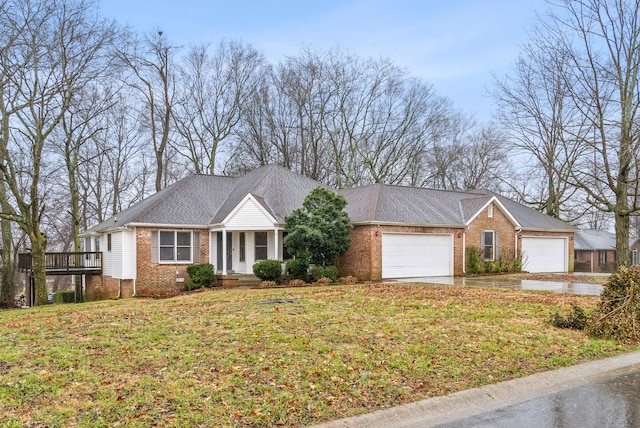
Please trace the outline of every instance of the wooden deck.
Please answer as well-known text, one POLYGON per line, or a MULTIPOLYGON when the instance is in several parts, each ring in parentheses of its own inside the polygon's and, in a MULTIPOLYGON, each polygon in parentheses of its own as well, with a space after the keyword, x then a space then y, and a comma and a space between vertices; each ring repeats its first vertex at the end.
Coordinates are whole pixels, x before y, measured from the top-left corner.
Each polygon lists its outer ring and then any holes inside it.
MULTIPOLYGON (((85 274, 98 275, 102 273, 102 252, 51 252, 45 254, 45 267, 47 275, 76 275, 85 274)), ((22 253, 18 255, 18 268, 23 271, 27 272, 32 270, 32 260, 31 253, 22 253)))

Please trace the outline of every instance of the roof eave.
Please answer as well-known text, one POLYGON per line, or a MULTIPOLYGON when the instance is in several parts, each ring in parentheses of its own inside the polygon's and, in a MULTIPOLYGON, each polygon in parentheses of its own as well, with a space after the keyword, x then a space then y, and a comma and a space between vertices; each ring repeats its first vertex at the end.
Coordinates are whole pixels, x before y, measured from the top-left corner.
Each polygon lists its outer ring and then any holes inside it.
POLYGON ((401 222, 379 221, 359 221, 355 222, 351 222, 353 226, 365 226, 369 225, 378 226, 396 226, 417 227, 440 228, 447 228, 466 229, 466 225, 462 224, 445 224, 423 223, 409 223, 401 222))
POLYGON ((562 229, 540 228, 532 228, 522 227, 520 232, 545 232, 550 233, 548 232, 567 233, 575 233, 577 229, 562 229))

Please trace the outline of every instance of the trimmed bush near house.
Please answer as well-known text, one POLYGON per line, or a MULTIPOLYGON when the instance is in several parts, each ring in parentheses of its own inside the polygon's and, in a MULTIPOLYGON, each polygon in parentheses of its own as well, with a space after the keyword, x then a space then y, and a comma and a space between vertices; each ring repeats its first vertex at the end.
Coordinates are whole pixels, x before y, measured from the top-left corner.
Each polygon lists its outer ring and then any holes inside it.
POLYGON ((192 282, 185 283, 184 288, 187 292, 188 291, 205 287, 210 287, 216 284, 217 280, 215 274, 214 266, 209 263, 204 263, 200 264, 189 265, 186 270, 192 282))
POLYGON ((467 250, 468 254, 469 266, 469 273, 475 275, 479 274, 481 269, 480 258, 479 250, 475 247, 468 247, 467 250))
POLYGON ((271 281, 280 282, 282 275, 282 269, 281 262, 277 260, 263 260, 258 262, 253 265, 253 272, 256 277, 263 281, 271 281))
POLYGON ((298 280, 307 281, 308 275, 309 266, 308 262, 300 258, 295 259, 291 259, 286 262, 287 271, 293 278, 298 280))
POLYGON ((52 299, 53 303, 74 303, 75 301, 75 291, 71 290, 73 291, 63 291, 57 292, 53 294, 52 299))
POLYGON ((337 268, 334 266, 328 266, 324 267, 320 266, 315 266, 310 271, 312 279, 316 282, 323 278, 329 278, 333 283, 337 281, 339 277, 337 268))

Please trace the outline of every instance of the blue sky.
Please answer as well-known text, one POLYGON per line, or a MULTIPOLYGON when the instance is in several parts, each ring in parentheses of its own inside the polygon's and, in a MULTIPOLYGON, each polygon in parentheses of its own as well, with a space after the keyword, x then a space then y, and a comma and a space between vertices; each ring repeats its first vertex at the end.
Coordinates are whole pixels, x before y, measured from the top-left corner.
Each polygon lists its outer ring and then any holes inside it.
POLYGON ((492 82, 491 72, 501 75, 509 70, 536 19, 536 12, 543 14, 546 8, 545 0, 328 0, 321 1, 296 0, 208 0, 102 0, 103 14, 144 33, 161 29, 171 41, 178 44, 205 41, 215 44, 224 38, 241 40, 250 44, 263 53, 270 62, 276 63, 288 55, 295 55, 305 47, 321 49, 340 48, 363 57, 388 58, 398 65, 407 69, 411 75, 422 78, 433 85, 439 94, 449 97, 456 107, 483 120, 489 120, 493 102, 485 95, 492 82))

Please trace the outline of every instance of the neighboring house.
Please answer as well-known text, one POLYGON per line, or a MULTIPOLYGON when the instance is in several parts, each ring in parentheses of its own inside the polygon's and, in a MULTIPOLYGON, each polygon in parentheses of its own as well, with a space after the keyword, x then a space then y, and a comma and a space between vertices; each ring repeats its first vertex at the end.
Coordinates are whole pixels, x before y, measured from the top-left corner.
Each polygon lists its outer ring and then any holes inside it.
POLYGON ((574 254, 575 261, 574 270, 577 272, 612 273, 617 269, 616 252, 616 241, 615 234, 602 230, 588 229, 590 230, 580 230, 575 233, 575 241, 574 245, 575 255, 574 254))
MULTIPOLYGON (((284 218, 302 205, 305 196, 320 183, 278 166, 271 165, 259 168, 237 178, 207 175, 191 175, 84 232, 85 251, 103 250, 103 275, 87 278, 87 299, 126 297, 133 295, 171 295, 179 292, 186 277, 186 267, 191 263, 211 262, 219 274, 251 274, 254 262, 265 259, 287 260, 288 254, 282 244, 285 235, 284 218)), ((566 272, 573 269, 573 226, 495 194, 484 192, 454 192, 377 184, 339 191, 348 200, 347 210, 354 225, 350 250, 336 262, 341 273, 366 280, 439 275, 461 275, 465 273, 465 248, 472 246, 482 249, 482 258, 488 260, 511 259, 522 254, 525 270, 540 272, 566 272)))
POLYGON ((640 265, 640 238, 632 238, 630 242, 630 257, 631 265, 633 266, 640 265))

